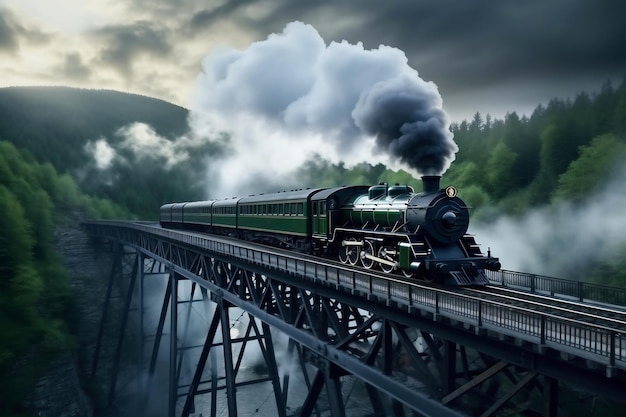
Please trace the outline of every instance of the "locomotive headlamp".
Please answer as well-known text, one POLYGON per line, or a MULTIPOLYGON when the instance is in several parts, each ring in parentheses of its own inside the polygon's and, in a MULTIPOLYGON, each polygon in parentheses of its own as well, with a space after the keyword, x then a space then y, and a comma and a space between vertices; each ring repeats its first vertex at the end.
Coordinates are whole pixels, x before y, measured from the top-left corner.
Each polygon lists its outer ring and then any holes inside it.
POLYGON ((453 186, 448 186, 445 190, 446 195, 450 198, 452 198, 456 196, 457 194, 457 189, 453 186))

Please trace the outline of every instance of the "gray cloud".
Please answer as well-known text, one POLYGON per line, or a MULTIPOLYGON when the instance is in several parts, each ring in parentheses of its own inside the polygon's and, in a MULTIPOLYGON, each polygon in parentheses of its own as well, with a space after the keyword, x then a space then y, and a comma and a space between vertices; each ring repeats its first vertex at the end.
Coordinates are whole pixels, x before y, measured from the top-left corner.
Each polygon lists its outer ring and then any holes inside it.
POLYGON ((626 26, 622 23, 626 12, 626 3, 619 0, 602 0, 591 2, 584 0, 555 0, 548 2, 533 0, 522 2, 513 0, 460 2, 453 0, 422 2, 404 0, 391 2, 376 2, 354 1, 338 5, 334 2, 282 2, 273 13, 260 21, 257 26, 262 33, 272 32, 284 22, 297 19, 311 22, 327 40, 363 41, 366 47, 375 47, 382 43, 404 50, 419 70, 435 74, 442 69, 450 79, 453 74, 461 75, 460 70, 476 82, 486 82, 496 77, 505 77, 518 74, 551 72, 561 68, 618 67, 624 68, 626 61, 626 26), (341 19, 347 15, 357 19, 358 25, 344 24, 341 19), (331 24, 322 22, 330 16, 335 16, 331 24), (433 55, 441 58, 435 61, 429 59, 433 55), (454 64, 459 58, 463 67, 454 64))
POLYGON ((102 62, 115 68, 122 73, 128 76, 133 76, 132 72, 133 62, 139 57, 144 55, 166 57, 171 53, 172 47, 169 42, 168 37, 170 34, 168 30, 158 25, 145 21, 138 21, 134 23, 126 25, 114 25, 103 28, 96 31, 96 35, 101 38, 106 46, 101 50, 100 59, 102 62))
POLYGON ((207 8, 201 10, 194 13, 190 21, 192 29, 197 30, 201 30, 210 26, 221 19, 230 18, 242 7, 255 2, 254 0, 229 0, 215 7, 207 8))
POLYGON ((30 28, 21 23, 18 17, 8 9, 4 8, 0 4, 0 51, 12 53, 17 53, 22 43, 41 44, 48 41, 50 35, 36 29, 30 28))
POLYGON ((92 71, 88 63, 83 62, 81 55, 76 52, 65 55, 64 60, 62 64, 59 69, 61 77, 66 77, 77 80, 84 80, 88 79, 92 71))
POLYGON ((14 19, 13 15, 6 9, 0 8, 0 51, 14 52, 18 47, 19 44, 18 39, 18 34, 19 28, 17 24, 14 19))
MULTIPOLYGON (((508 100, 505 96, 499 97, 496 88, 508 89, 513 84, 522 96, 530 90, 537 93, 523 98, 535 105, 544 100, 561 95, 566 90, 573 94, 588 88, 592 82, 599 87, 607 79, 621 77, 626 71, 626 25, 622 24, 626 11, 626 2, 615 0, 588 1, 584 0, 523 1, 511 0, 466 2, 453 0, 422 2, 407 0, 388 2, 355 1, 349 2, 320 1, 315 2, 264 1, 272 12, 252 17, 249 12, 251 1, 228 2, 223 7, 196 13, 193 21, 197 30, 207 29, 216 21, 229 19, 257 34, 258 39, 279 31, 290 21, 300 20, 313 25, 327 42, 346 40, 352 43, 362 41, 366 48, 375 48, 382 44, 396 47, 406 52, 410 65, 418 70, 422 78, 436 82, 445 97, 456 98, 465 93, 486 94, 484 90, 491 89, 490 99, 508 100)), ((517 99, 509 95, 508 101, 517 99)))
MULTIPOLYGON (((437 83, 444 99, 444 105, 455 121, 479 111, 501 117, 508 111, 526 112, 554 97, 567 98, 581 91, 597 89, 609 78, 619 81, 626 71, 626 26, 622 21, 626 11, 626 3, 621 0, 531 0, 465 1, 449 0, 431 1, 397 0, 390 2, 320 0, 315 2, 280 0, 186 0, 166 1, 132 0, 121 2, 91 2, 80 8, 58 7, 59 12, 46 3, 34 9, 34 0, 19 3, 0 0, 0 37, 0 51, 13 54, 23 60, 4 64, 4 75, 23 84, 31 76, 36 84, 58 64, 58 56, 69 56, 66 73, 82 75, 70 54, 80 53, 82 65, 94 64, 88 81, 150 94, 187 106, 188 87, 198 73, 200 60, 220 44, 244 49, 252 42, 266 39, 269 34, 280 32, 291 21, 302 21, 315 27, 326 43, 345 40, 352 44, 363 42, 365 49, 376 49, 381 43, 405 51, 410 66, 416 69, 422 78, 437 83), (51 33, 56 39, 49 51, 28 49, 48 40, 51 33), (101 14, 102 20, 92 18, 101 14)), ((69 78, 58 82, 72 85, 74 80, 69 78)))

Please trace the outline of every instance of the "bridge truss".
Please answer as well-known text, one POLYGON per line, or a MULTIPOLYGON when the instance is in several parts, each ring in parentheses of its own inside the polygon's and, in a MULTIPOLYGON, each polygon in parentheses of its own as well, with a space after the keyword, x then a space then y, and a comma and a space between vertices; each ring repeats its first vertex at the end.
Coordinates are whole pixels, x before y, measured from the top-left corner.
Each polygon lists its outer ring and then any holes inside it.
POLYGON ((546 416, 557 416, 559 408, 560 379, 587 390, 602 390, 609 398, 620 398, 626 383, 619 368, 623 360, 619 335, 609 334, 606 350, 613 355, 593 362, 587 357, 568 356, 550 346, 545 319, 536 326, 546 333, 530 339, 512 337, 511 326, 498 331, 492 324, 494 311, 440 294, 430 303, 417 287, 408 285, 406 294, 388 280, 340 266, 283 253, 245 243, 127 223, 92 223, 85 225, 92 236, 112 242, 114 256, 92 368, 94 379, 99 372, 103 335, 110 322, 113 286, 122 284, 124 297, 113 360, 104 377, 109 404, 134 415, 154 413, 156 409, 169 416, 211 415, 344 416, 357 415, 388 416, 422 415, 427 416, 496 415, 503 410, 533 409, 546 416), (482 314, 479 320, 467 319, 469 309, 482 314), (123 361, 124 351, 136 352, 131 361, 123 361), (156 304, 153 321, 145 313, 156 304), (132 311, 139 326, 130 326, 132 311))

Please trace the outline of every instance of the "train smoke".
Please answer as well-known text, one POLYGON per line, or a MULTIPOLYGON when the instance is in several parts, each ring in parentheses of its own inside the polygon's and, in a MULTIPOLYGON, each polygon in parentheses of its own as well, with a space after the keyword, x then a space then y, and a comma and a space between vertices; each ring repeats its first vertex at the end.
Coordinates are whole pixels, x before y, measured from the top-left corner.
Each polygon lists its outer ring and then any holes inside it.
POLYGON ((375 49, 366 50, 361 43, 331 42, 328 46, 313 27, 300 22, 292 22, 279 34, 272 34, 265 40, 254 43, 244 50, 221 49, 206 57, 197 81, 194 109, 198 114, 211 115, 213 125, 231 132, 234 153, 245 160, 247 168, 254 170, 254 158, 243 156, 254 154, 256 159, 273 158, 266 150, 270 148, 280 155, 273 161, 265 161, 265 170, 269 164, 274 171, 282 168, 295 169, 315 152, 334 162, 342 161, 351 164, 365 161, 384 163, 393 168, 404 168, 417 174, 441 174, 448 168, 458 149, 449 130, 449 120, 442 107, 442 99, 435 84, 421 79, 416 71, 409 66, 406 55, 398 49, 382 45, 375 49))
POLYGON ((377 148, 384 150, 410 167, 414 168, 423 175, 441 175, 448 167, 458 149, 452 138, 447 117, 441 107, 441 99, 435 87, 408 77, 402 77, 378 83, 362 95, 353 113, 357 125, 365 132, 376 137, 377 148))
POLYGON ((592 266, 615 259, 621 259, 626 248, 626 219, 621 208, 626 205, 626 167, 619 167, 608 181, 587 199, 578 203, 565 202, 555 206, 538 207, 530 210, 521 218, 505 216, 490 218, 488 222, 481 223, 473 222, 469 230, 476 235, 484 250, 488 247, 492 249, 493 255, 499 257, 505 269, 578 280, 587 280, 586 275, 592 266))

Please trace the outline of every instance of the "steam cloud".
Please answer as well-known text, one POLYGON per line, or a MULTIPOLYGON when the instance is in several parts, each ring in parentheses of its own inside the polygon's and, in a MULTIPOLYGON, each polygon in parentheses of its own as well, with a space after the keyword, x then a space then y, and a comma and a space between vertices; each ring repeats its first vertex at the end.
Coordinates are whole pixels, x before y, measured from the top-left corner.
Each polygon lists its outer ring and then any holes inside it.
POLYGON ((345 41, 326 44, 314 27, 298 22, 292 22, 279 34, 272 34, 266 40, 254 43, 245 50, 221 49, 204 58, 202 74, 198 77, 194 108, 199 113, 213 116, 212 123, 232 133, 233 154, 246 160, 231 164, 229 174, 245 165, 247 177, 253 177, 255 172, 263 173, 262 165, 275 171, 281 169, 285 173, 295 168, 315 151, 334 162, 358 163, 365 160, 385 163, 391 167, 402 167, 418 174, 441 174, 449 167, 458 149, 449 130, 449 120, 442 108, 442 99, 435 84, 421 79, 400 50, 382 45, 372 50, 365 50, 361 43, 354 45, 345 41), (278 153, 274 160, 266 151, 267 147, 278 153), (255 166, 255 160, 263 160, 261 165, 255 166))
POLYGON ((586 280, 586 274, 594 263, 620 258, 626 248, 626 219, 621 208, 626 206, 626 168, 622 167, 616 170, 605 186, 581 203, 566 203, 553 207, 541 207, 530 210, 523 218, 500 217, 484 224, 472 224, 471 229, 483 247, 490 247, 494 256, 499 256, 504 269, 572 279, 586 280))
POLYGON ((160 135, 150 126, 144 123, 135 122, 118 129, 115 134, 117 140, 113 141, 103 137, 96 140, 88 141, 84 148, 85 152, 92 158, 99 170, 109 169, 115 161, 125 164, 132 164, 123 156, 123 151, 129 151, 136 161, 146 160, 150 163, 159 162, 167 171, 179 164, 185 163, 194 155, 198 154, 200 149, 204 149, 212 143, 209 137, 216 137, 215 133, 203 133, 199 135, 197 130, 172 140, 160 135))

